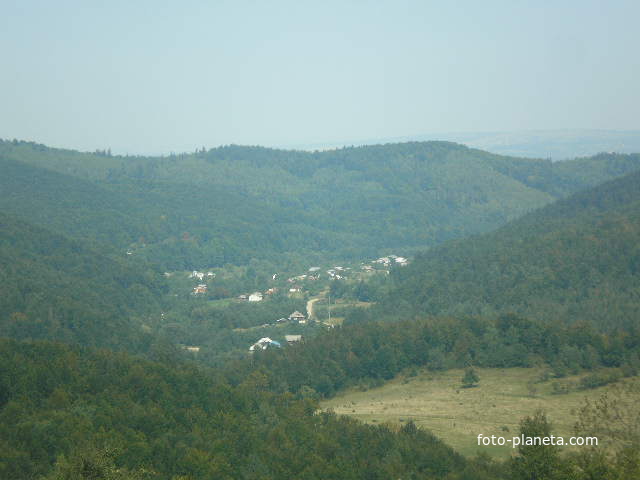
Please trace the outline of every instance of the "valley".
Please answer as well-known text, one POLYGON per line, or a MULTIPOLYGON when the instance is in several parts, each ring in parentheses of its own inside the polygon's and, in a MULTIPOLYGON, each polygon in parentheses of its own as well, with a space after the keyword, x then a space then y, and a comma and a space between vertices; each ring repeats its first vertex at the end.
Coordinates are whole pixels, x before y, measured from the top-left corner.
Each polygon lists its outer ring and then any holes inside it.
POLYGON ((259 338, 268 338, 286 346, 286 335, 302 335, 308 339, 328 328, 339 326, 347 312, 370 305, 372 292, 376 284, 384 282, 391 269, 402 268, 410 263, 407 258, 391 254, 381 258, 336 264, 320 262, 303 270, 286 270, 267 263, 261 265, 257 263, 250 267, 230 266, 189 271, 163 272, 168 287, 159 321, 155 328, 169 336, 179 344, 198 348, 199 359, 213 359, 220 355, 240 355, 259 338), (249 342, 243 349, 240 345, 241 341, 249 342), (202 328, 202 324, 208 324, 209 328, 202 328), (229 342, 230 337, 237 339, 229 342))
POLYGON ((0 480, 640 480, 640 66, 638 60, 640 2, 613 0, 605 2, 420 2, 298 2, 293 0, 221 2, 49 2, 25 0, 0 2, 0 154, 0 480))
MULTIPOLYGON (((559 163, 499 156, 444 142, 398 144, 309 153, 234 146, 169 157, 123 157, 56 150, 26 142, 0 142, 0 226, 0 332, 4 351, 0 367, 0 478, 52 476, 86 462, 116 472, 118 464, 127 478, 144 478, 149 464, 165 479, 238 478, 315 478, 307 472, 323 472, 316 478, 467 478, 506 479, 523 454, 506 448, 489 447, 477 458, 477 434, 518 434, 523 420, 544 409, 555 434, 568 435, 576 422, 601 418, 578 413, 586 397, 597 403, 619 386, 636 385, 640 367, 640 339, 637 328, 640 156, 609 154, 559 163), (480 380, 469 389, 461 385, 463 370, 472 366, 480 380), (277 178, 287 179, 282 191, 272 188, 277 178), (315 452, 312 461, 300 452, 315 452)), ((568 448, 561 457, 572 468, 598 459, 568 448)), ((607 445, 616 472, 626 465, 616 448, 607 445)))

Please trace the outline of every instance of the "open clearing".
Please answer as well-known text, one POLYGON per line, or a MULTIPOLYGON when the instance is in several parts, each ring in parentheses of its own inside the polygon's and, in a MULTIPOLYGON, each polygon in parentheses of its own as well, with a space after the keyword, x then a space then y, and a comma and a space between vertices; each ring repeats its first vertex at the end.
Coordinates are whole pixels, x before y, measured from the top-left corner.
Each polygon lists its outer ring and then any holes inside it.
MULTIPOLYGON (((485 447, 477 445, 477 434, 502 436, 508 438, 518 435, 520 419, 543 408, 553 425, 553 434, 563 436, 567 440, 572 434, 577 412, 587 398, 598 398, 608 387, 589 390, 573 390, 566 394, 556 395, 551 393, 555 379, 540 383, 532 383, 538 380, 543 370, 538 368, 511 368, 507 369, 475 369, 480 378, 479 386, 472 388, 460 388, 463 370, 451 370, 444 372, 430 372, 424 371, 413 377, 393 379, 381 387, 363 391, 352 389, 322 403, 322 409, 331 409, 337 413, 349 415, 368 423, 387 423, 401 425, 412 419, 420 427, 428 429, 464 455, 473 455, 481 451, 503 458, 516 453, 510 446, 485 447)), ((566 378, 559 381, 577 383, 580 376, 566 378)))

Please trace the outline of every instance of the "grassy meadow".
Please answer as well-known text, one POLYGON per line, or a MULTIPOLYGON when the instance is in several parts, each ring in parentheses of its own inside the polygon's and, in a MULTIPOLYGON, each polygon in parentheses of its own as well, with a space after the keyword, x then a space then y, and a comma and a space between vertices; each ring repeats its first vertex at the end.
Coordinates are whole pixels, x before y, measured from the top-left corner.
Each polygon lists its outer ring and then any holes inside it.
POLYGON ((380 387, 366 390, 352 389, 322 403, 322 409, 331 409, 338 414, 346 414, 368 423, 388 423, 392 425, 401 425, 412 419, 420 427, 428 429, 464 455, 473 455, 480 452, 503 458, 516 453, 509 444, 502 446, 477 446, 477 434, 502 436, 508 438, 518 435, 520 420, 525 416, 533 414, 537 409, 543 409, 553 424, 553 433, 567 438, 571 436, 577 413, 587 397, 594 399, 599 397, 608 387, 579 391, 576 386, 580 380, 580 376, 540 381, 543 369, 537 368, 510 368, 506 369, 476 369, 480 379, 478 386, 471 388, 460 388, 464 370, 451 370, 443 372, 420 371, 415 377, 398 377, 380 387), (552 387, 555 382, 571 386, 568 393, 552 394, 552 387))

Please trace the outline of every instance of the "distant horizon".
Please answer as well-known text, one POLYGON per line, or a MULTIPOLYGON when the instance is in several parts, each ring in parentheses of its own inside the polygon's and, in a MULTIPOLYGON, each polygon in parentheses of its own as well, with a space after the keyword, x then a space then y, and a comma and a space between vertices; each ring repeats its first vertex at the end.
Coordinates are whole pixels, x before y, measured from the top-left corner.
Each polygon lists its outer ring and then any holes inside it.
POLYGON ((44 145, 50 148, 88 153, 111 150, 112 155, 119 156, 165 157, 173 155, 191 154, 202 149, 209 150, 233 145, 244 147, 259 147, 279 150, 302 151, 309 152, 338 150, 344 148, 414 142, 442 141, 460 144, 468 147, 502 155, 527 158, 550 158, 558 160, 601 153, 640 153, 640 130, 589 129, 581 128, 571 129, 560 129, 515 130, 509 131, 466 131, 416 134, 391 137, 296 143, 292 144, 265 143, 238 143, 232 142, 215 145, 200 145, 187 150, 174 150, 155 152, 151 150, 136 152, 107 145, 92 149, 84 149, 69 145, 59 145, 46 143, 35 139, 0 137, 6 141, 14 140, 44 145), (571 138, 593 142, 601 148, 593 147, 591 151, 581 143, 581 150, 574 147, 577 153, 563 156, 521 154, 517 153, 523 148, 523 141, 530 149, 541 151, 545 148, 545 137, 547 142, 552 141, 556 144, 555 149, 562 148, 562 138, 559 142, 558 137, 564 135, 565 149, 571 149, 571 138), (616 137, 625 136, 630 146, 619 149, 612 147, 602 149, 602 145, 614 145, 614 141, 610 138, 601 139, 603 135, 607 137, 616 137), (533 144, 531 138, 536 139, 533 144))
POLYGON ((368 139, 313 142, 279 145, 275 148, 292 149, 298 149, 312 152, 316 149, 338 149, 343 147, 373 145, 392 143, 403 143, 417 141, 450 141, 468 146, 472 148, 477 148, 472 145, 452 138, 476 137, 502 135, 544 135, 565 133, 572 134, 615 134, 638 135, 638 151, 640 151, 640 129, 597 129, 575 128, 565 128, 561 129, 504 130, 466 131, 455 131, 432 133, 424 133, 391 137, 373 138, 368 139))

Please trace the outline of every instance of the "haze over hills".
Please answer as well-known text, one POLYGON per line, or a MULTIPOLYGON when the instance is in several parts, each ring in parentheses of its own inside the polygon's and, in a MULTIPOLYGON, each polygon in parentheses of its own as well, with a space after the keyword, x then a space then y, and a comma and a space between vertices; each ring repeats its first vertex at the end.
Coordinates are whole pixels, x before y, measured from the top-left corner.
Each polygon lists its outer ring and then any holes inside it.
POLYGON ((454 142, 493 153, 508 156, 551 159, 555 161, 595 155, 602 152, 631 153, 640 152, 640 130, 612 130, 566 129, 563 130, 503 131, 489 132, 448 132, 358 141, 328 142, 294 146, 298 148, 308 150, 322 150, 339 148, 350 145, 365 145, 370 144, 441 140, 454 142))
POLYGON ((640 156, 611 154, 559 163, 499 156, 448 142, 408 143, 349 148, 315 153, 232 146, 167 157, 114 157, 105 152, 91 154, 54 149, 31 143, 6 141, 0 142, 0 160, 3 166, 1 207, 58 232, 112 244, 115 248, 128 249, 169 269, 189 269, 196 265, 246 264, 251 258, 274 258, 285 254, 303 257, 362 258, 395 249, 411 252, 470 234, 489 231, 535 208, 576 191, 638 168, 640 156))
POLYGON ((0 480, 640 480, 640 69, 633 46, 640 45, 640 3, 632 0, 541 2, 328 1, 108 2, 2 1, 0 24, 0 238, 0 480))

